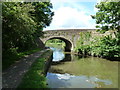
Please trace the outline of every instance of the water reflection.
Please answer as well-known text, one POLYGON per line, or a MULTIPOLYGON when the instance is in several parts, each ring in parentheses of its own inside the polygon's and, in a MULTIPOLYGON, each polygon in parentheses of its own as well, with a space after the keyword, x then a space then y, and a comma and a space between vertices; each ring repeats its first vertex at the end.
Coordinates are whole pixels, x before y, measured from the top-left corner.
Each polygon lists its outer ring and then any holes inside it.
POLYGON ((51 61, 56 62, 60 62, 71 61, 71 54, 65 54, 62 49, 50 47, 51 50, 52 48, 53 52, 53 60, 51 61))
POLYGON ((62 49, 54 48, 51 47, 49 48, 53 50, 53 60, 51 61, 55 62, 63 60, 65 57, 64 53, 63 53, 62 49))
POLYGON ((116 62, 109 61, 105 59, 94 57, 80 58, 79 56, 71 54, 65 54, 62 50, 53 48, 51 49, 55 52, 53 52, 53 62, 60 61, 59 63, 53 65, 52 63, 51 67, 48 72, 47 74, 47 78, 48 86, 52 88, 66 87, 69 88, 96 88, 94 87, 101 88, 118 88, 118 62, 114 61, 116 62))
POLYGON ((63 62, 70 61, 72 60, 71 54, 65 54, 65 58, 61 61, 63 62))
POLYGON ((50 88, 82 88, 80 87, 85 88, 87 88, 100 87, 99 83, 98 85, 97 82, 101 82, 105 84, 105 85, 109 85, 113 83, 109 80, 102 80, 96 77, 92 77, 82 76, 78 76, 67 74, 68 73, 62 74, 48 73, 47 74, 47 79, 48 77, 47 82, 50 84, 48 84, 50 88))

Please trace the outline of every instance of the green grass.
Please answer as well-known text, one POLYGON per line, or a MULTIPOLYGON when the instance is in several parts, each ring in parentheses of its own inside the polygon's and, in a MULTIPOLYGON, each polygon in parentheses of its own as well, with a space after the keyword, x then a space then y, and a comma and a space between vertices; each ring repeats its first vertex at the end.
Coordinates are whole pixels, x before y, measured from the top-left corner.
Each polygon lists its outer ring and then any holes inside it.
POLYGON ((10 54, 12 53, 5 53, 5 54, 2 60, 2 70, 4 70, 8 68, 17 61, 24 57, 24 56, 29 55, 36 52, 42 50, 39 48, 35 48, 35 49, 23 52, 17 53, 12 54, 14 53, 10 54))
POLYGON ((44 69, 45 61, 49 59, 51 55, 50 53, 52 52, 49 51, 47 51, 43 53, 40 58, 36 59, 36 60, 32 65, 29 70, 24 76, 22 79, 22 81, 18 87, 18 89, 21 88, 47 88, 46 82, 46 78, 44 74, 44 69))

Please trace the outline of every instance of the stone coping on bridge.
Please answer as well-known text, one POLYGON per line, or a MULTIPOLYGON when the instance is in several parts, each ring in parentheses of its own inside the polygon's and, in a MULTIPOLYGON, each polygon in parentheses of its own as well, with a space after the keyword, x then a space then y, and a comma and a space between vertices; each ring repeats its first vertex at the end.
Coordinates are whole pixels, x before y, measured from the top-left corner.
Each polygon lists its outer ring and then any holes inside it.
POLYGON ((49 31, 95 31, 97 29, 55 29, 51 30, 44 30, 44 32, 49 31))

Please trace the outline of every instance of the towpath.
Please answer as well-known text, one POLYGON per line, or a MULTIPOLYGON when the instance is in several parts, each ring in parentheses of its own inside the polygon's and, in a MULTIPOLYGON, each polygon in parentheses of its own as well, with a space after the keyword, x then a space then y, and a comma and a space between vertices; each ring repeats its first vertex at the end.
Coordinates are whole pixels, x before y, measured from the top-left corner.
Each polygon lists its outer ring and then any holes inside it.
POLYGON ((42 55, 42 53, 43 53, 47 50, 43 50, 38 52, 37 52, 30 55, 28 55, 23 58, 17 62, 9 68, 6 70, 2 72, 2 88, 16 88, 20 83, 24 75, 28 70, 30 66, 31 66, 34 61, 42 55))

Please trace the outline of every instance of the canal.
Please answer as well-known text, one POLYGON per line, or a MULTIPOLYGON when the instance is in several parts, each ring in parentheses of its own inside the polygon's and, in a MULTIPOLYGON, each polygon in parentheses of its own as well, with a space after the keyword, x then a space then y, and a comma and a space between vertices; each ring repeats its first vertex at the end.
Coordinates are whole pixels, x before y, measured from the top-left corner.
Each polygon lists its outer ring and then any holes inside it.
POLYGON ((116 61, 111 61, 104 59, 96 57, 81 57, 77 55, 64 52, 63 51, 62 49, 58 48, 51 48, 53 51, 53 58, 52 63, 50 67, 46 77, 47 79, 48 87, 53 88, 118 88, 118 62, 116 61))

